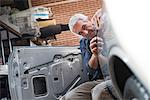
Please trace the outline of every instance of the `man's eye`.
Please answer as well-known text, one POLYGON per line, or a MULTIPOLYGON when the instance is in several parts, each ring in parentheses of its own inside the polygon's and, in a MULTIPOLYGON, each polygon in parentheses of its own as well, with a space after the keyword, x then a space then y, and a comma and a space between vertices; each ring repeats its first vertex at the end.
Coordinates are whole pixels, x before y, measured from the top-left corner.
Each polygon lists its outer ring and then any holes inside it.
POLYGON ((80 35, 82 35, 82 32, 77 33, 80 35))
POLYGON ((85 26, 84 24, 82 27, 83 30, 86 30, 87 28, 86 24, 85 26))

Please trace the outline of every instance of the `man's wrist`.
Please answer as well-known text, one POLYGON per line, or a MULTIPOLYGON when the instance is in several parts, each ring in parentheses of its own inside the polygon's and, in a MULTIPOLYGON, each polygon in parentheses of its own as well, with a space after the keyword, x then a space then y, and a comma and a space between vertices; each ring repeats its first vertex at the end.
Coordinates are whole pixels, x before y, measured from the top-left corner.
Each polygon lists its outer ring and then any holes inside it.
POLYGON ((97 53, 93 53, 92 56, 94 57, 98 57, 99 54, 97 53))
POLYGON ((97 68, 98 56, 93 54, 92 55, 88 63, 89 65, 92 69, 96 69, 97 68))

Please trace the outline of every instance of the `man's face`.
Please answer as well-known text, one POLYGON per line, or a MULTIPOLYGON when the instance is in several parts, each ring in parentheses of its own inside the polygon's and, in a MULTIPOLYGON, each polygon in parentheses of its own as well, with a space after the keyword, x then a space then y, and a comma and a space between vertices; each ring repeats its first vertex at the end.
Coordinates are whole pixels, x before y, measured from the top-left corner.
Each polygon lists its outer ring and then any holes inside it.
POLYGON ((94 29, 93 25, 92 25, 91 21, 87 20, 88 21, 78 20, 76 24, 74 25, 73 30, 75 33, 79 33, 78 34, 83 36, 84 37, 88 38, 90 40, 96 35, 94 29))

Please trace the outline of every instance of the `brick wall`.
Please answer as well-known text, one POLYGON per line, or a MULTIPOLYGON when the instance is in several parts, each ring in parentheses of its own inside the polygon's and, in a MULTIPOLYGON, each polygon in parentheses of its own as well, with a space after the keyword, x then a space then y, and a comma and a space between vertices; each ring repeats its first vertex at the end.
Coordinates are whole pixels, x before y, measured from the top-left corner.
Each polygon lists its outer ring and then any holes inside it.
MULTIPOLYGON (((47 4, 55 1, 56 2, 57 0, 37 0, 31 0, 32 4, 32 6, 37 6, 41 5, 47 7, 51 7, 55 17, 57 25, 58 24, 63 23, 67 24, 69 20, 70 17, 76 13, 82 13, 90 17, 91 18, 97 10, 98 9, 101 7, 101 0, 79 0, 74 2, 58 4, 54 5, 49 5, 47 4)), ((79 38, 71 33, 69 32, 63 32, 60 34, 56 35, 57 40, 52 43, 54 45, 63 45, 68 46, 79 45, 79 38)), ((58 0, 58 1, 60 2, 61 1, 67 1, 65 0, 58 0)))

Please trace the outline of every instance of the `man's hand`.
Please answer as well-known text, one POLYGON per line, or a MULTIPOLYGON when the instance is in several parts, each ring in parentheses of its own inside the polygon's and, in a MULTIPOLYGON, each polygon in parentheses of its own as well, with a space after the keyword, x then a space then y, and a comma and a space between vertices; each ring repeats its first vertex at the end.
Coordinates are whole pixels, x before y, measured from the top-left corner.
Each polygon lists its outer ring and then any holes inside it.
POLYGON ((92 53, 96 56, 98 56, 98 55, 101 51, 103 48, 103 43, 104 45, 103 40, 103 39, 99 37, 95 37, 91 39, 90 44, 90 48, 92 53))

